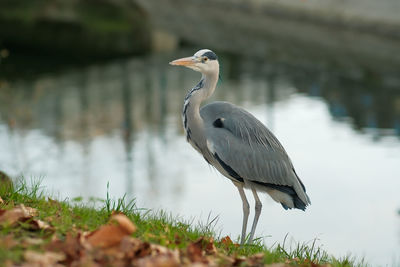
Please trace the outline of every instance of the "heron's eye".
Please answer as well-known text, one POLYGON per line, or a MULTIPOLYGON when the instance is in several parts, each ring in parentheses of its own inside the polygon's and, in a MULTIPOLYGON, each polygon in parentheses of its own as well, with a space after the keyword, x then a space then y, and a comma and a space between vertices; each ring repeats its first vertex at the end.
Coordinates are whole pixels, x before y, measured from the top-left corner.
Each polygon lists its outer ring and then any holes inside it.
POLYGON ((208 58, 207 57, 203 57, 203 62, 209 61, 208 60, 208 58))

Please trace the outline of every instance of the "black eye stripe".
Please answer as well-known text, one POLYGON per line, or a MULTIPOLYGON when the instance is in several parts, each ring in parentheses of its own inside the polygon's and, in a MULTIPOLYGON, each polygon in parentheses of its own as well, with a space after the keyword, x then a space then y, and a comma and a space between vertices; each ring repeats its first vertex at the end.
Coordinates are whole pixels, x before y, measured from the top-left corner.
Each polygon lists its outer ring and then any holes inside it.
POLYGON ((216 60, 218 59, 217 55, 213 52, 212 51, 208 51, 206 52, 201 56, 206 57, 211 60, 216 60))

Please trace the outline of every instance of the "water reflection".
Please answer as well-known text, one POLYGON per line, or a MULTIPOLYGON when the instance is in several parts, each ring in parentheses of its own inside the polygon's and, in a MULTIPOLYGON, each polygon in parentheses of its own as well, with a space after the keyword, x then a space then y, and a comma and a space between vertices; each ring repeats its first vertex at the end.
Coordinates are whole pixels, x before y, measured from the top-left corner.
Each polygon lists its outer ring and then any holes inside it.
MULTIPOLYGON (((294 81, 294 85, 302 92, 306 93, 312 96, 322 97, 328 104, 330 112, 334 119, 341 120, 350 121, 355 130, 362 132, 369 131, 378 139, 383 136, 388 135, 395 135, 400 136, 400 97, 399 82, 384 82, 381 77, 375 77, 376 74, 367 71, 356 78, 344 77, 340 74, 335 74, 333 71, 329 76, 325 73, 305 73, 309 76, 315 77, 315 80, 303 79, 299 81, 294 81)), ((386 77, 390 80, 393 77, 386 77)))
MULTIPOLYGON (((34 79, 1 83, 0 100, 0 169, 12 175, 43 176, 45 185, 63 197, 90 196, 104 197, 108 180, 112 195, 136 197, 140 206, 166 209, 189 217, 212 212, 219 214, 225 232, 238 236, 241 219, 240 201, 233 186, 210 169, 185 141, 181 124, 181 108, 185 93, 199 78, 197 73, 170 68, 167 64, 171 59, 180 56, 175 54, 113 62, 105 65, 97 65, 55 74, 39 75, 34 79), (220 199, 232 199, 232 203, 223 203, 220 199)), ((214 99, 221 99, 243 105, 271 127, 283 142, 309 188, 314 205, 305 213, 284 213, 278 206, 266 201, 265 210, 260 220, 260 235, 273 235, 271 243, 280 242, 288 231, 297 239, 310 240, 323 233, 323 243, 328 250, 341 255, 351 251, 378 263, 389 262, 400 246, 395 227, 386 223, 396 221, 394 214, 400 201, 396 188, 400 187, 398 179, 400 98, 399 84, 388 78, 370 78, 371 74, 349 76, 338 70, 275 62, 261 62, 253 59, 221 55, 222 79, 214 99), (343 246, 344 238, 355 236, 347 246, 343 246), (377 237, 383 240, 377 246, 377 237), (347 225, 341 225, 344 217, 347 225), (381 229, 376 233, 370 229, 381 229)), ((192 53, 183 51, 182 56, 192 53)))
MULTIPOLYGON (((0 98, 1 104, 2 122, 8 124, 11 128, 26 129, 39 128, 43 130, 57 142, 64 139, 88 139, 96 133, 103 134, 121 126, 126 135, 126 143, 130 143, 135 122, 139 117, 162 137, 166 126, 166 115, 173 110, 168 110, 168 105, 179 106, 183 93, 181 88, 189 88, 197 77, 190 73, 185 73, 184 77, 169 78, 166 63, 154 58, 139 62, 135 60, 115 63, 100 67, 96 66, 57 75, 40 76, 36 79, 9 83, 2 81, 0 98), (116 112, 120 117, 120 125, 114 120, 116 112), (140 102, 139 107, 131 109, 131 104, 140 102), (134 118, 135 110, 142 109, 134 118), (180 86, 169 86, 170 82, 180 86), (120 102, 116 95, 120 95, 120 102), (89 124, 95 127, 90 129, 89 124)), ((356 78, 342 77, 342 73, 336 73, 331 70, 299 67, 278 63, 252 62, 252 59, 244 59, 239 64, 237 57, 228 57, 223 61, 222 84, 217 92, 220 97, 235 97, 238 103, 249 101, 256 104, 267 103, 271 107, 279 94, 279 98, 284 98, 296 91, 315 97, 322 97, 328 104, 329 110, 333 118, 350 122, 356 130, 376 129, 378 135, 400 135, 400 81, 394 80, 388 85, 373 74, 367 72, 356 78), (243 86, 247 86, 250 90, 243 90, 243 86), (277 93, 276 87, 280 87, 277 93)), ((168 61, 169 57, 164 55, 163 59, 168 61)), ((140 122, 136 122, 139 127, 143 127, 140 122)))

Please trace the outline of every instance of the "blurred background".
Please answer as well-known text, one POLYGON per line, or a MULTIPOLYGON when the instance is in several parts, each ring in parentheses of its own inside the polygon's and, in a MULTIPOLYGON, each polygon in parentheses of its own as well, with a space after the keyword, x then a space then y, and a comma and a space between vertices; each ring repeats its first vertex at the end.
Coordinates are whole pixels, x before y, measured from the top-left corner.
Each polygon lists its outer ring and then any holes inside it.
POLYGON ((246 108, 267 125, 279 138, 292 158, 298 174, 306 185, 312 204, 307 211, 286 211, 266 196, 257 232, 268 246, 283 242, 285 235, 293 242, 311 242, 317 237, 317 244, 339 258, 349 253, 376 266, 399 266, 400 259, 400 0, 279 0, 84 0, 0 0, 0 170, 13 177, 40 178, 46 190, 62 199, 71 199, 78 196, 105 198, 109 181, 111 196, 135 198, 139 207, 165 210, 186 220, 206 222, 209 217, 219 216, 217 228, 221 235, 239 236, 242 219, 241 201, 234 186, 213 169, 186 143, 181 122, 181 111, 185 93, 199 81, 199 74, 189 70, 169 66, 168 62, 179 57, 192 55, 201 48, 210 48, 218 54, 221 66, 221 80, 212 100, 226 100, 246 108))

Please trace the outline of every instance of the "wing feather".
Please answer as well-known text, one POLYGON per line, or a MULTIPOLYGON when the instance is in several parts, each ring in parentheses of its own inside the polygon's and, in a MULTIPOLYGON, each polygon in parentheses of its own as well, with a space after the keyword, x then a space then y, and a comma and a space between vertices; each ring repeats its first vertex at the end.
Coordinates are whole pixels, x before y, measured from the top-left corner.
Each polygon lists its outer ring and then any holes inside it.
POLYGON ((295 172, 292 163, 285 150, 281 144, 271 131, 252 115, 243 109, 226 102, 215 102, 204 106, 201 110, 201 115, 205 123, 206 139, 212 143, 215 152, 223 162, 232 168, 243 179, 259 183, 271 184, 294 187, 293 188, 305 203, 309 202, 302 185, 295 172), (217 119, 222 119, 223 123, 223 127, 214 127, 213 122, 217 119))

